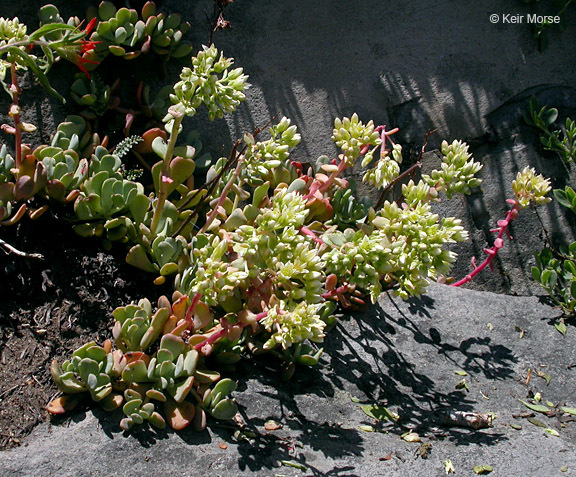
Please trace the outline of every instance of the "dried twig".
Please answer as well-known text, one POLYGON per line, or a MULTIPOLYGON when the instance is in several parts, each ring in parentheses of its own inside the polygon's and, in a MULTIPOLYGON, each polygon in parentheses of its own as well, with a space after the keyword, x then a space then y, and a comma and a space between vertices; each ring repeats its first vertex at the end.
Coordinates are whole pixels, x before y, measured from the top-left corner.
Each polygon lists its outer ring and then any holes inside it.
POLYGON ((475 430, 492 427, 493 418, 492 414, 488 413, 465 412, 461 411, 450 411, 444 418, 443 425, 447 427, 460 427, 471 428, 475 430))
POLYGON ((1 246, 6 250, 11 253, 13 253, 19 256, 30 258, 42 259, 44 258, 42 254, 36 253, 29 253, 23 252, 17 249, 3 240, 1 238, 0 241, 0 246, 1 246))

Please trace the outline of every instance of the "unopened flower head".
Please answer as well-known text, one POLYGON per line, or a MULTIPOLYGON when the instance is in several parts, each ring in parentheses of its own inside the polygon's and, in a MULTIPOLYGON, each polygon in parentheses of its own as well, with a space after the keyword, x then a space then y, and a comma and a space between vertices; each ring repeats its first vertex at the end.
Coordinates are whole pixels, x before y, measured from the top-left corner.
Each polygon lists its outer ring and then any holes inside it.
POLYGON ((550 192, 551 188, 550 181, 540 174, 536 174, 535 170, 527 166, 522 171, 518 173, 516 178, 512 184, 512 188, 518 202, 522 209, 526 207, 532 202, 537 205, 541 205, 550 202, 551 198, 545 196, 550 192))
POLYGON ((335 119, 332 138, 338 147, 342 149, 348 166, 353 166, 355 159, 359 157, 361 151, 364 146, 378 146, 381 142, 379 134, 375 129, 373 121, 369 121, 365 126, 359 119, 356 113, 351 118, 335 119))
POLYGON ((224 113, 232 113, 245 98, 244 90, 250 86, 247 82, 248 76, 244 75, 242 67, 230 70, 234 60, 224 57, 214 46, 204 47, 192 61, 193 68, 185 67, 182 71, 180 77, 181 81, 174 86, 174 93, 170 96, 172 102, 188 116, 193 116, 200 105, 204 103, 208 110, 210 120, 223 117, 224 113))
POLYGON ((271 349, 280 344, 283 349, 287 349, 294 344, 308 339, 314 342, 322 342, 324 335, 324 329, 326 324, 320 317, 318 313, 320 305, 316 304, 309 304, 305 302, 298 303, 292 310, 287 303, 283 301, 269 310, 266 318, 261 321, 266 330, 273 334, 265 344, 265 348, 271 349))

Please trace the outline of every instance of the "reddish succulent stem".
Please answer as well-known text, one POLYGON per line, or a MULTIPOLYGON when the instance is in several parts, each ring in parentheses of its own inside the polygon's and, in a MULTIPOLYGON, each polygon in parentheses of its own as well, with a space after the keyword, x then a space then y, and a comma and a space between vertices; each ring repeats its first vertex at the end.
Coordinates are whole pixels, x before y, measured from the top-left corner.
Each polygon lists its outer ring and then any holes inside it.
POLYGON ((344 284, 344 285, 329 291, 321 295, 322 297, 323 298, 327 300, 337 295, 345 293, 349 291, 349 287, 348 284, 344 284))
POLYGON ((518 216, 520 203, 513 199, 509 199, 506 201, 514 206, 507 213, 505 219, 498 221, 498 228, 490 230, 493 232, 498 232, 497 238, 495 239, 494 244, 491 248, 483 249, 488 256, 478 267, 475 263, 475 258, 472 259, 473 271, 460 280, 450 285, 453 286, 458 287, 473 280, 476 275, 489 265, 492 269, 492 263, 498 252, 503 247, 503 242, 502 238, 505 233, 511 240, 512 238, 508 229, 510 222, 518 216))
POLYGON ((318 185, 318 182, 313 182, 309 192, 304 198, 304 200, 309 200, 314 197, 315 193, 318 192, 322 193, 328 189, 334 182, 337 177, 346 169, 347 165, 344 159, 338 164, 338 169, 331 174, 327 181, 320 185, 318 185))
POLYGON ((324 242, 311 230, 307 227, 303 225, 300 229, 300 232, 305 235, 309 237, 316 243, 320 245, 324 245, 324 242))
MULTIPOLYGON (((204 346, 209 345, 215 342, 219 339, 225 336, 228 331, 228 327, 222 325, 221 329, 213 333, 212 335, 202 342, 194 346, 195 351, 201 351, 204 346)), ((256 321, 260 321, 267 316, 267 312, 262 312, 256 315, 256 321)), ((243 329, 250 324, 248 323, 238 323, 243 329)), ((224 317, 223 321, 227 322, 231 326, 232 326, 224 317)))
POLYGON ((191 327, 193 323, 193 318, 197 304, 199 303, 200 299, 202 296, 202 294, 198 293, 196 294, 195 294, 191 301, 191 303, 189 307, 186 312, 185 318, 188 323, 189 323, 191 327))

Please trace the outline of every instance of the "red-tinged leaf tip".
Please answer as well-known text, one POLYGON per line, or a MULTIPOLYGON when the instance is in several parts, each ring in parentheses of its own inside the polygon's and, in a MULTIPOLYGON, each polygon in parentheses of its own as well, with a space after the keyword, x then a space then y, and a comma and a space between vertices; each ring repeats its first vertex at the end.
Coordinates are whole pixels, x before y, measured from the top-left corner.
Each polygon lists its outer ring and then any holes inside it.
POLYGON ((66 395, 55 399, 49 403, 46 409, 48 412, 54 415, 59 415, 72 410, 76 407, 80 400, 80 397, 76 396, 66 395))
POLYGON ((193 404, 187 401, 185 401, 179 404, 172 400, 168 400, 164 405, 169 424, 175 430, 181 430, 187 427, 193 420, 195 413, 195 408, 193 404))

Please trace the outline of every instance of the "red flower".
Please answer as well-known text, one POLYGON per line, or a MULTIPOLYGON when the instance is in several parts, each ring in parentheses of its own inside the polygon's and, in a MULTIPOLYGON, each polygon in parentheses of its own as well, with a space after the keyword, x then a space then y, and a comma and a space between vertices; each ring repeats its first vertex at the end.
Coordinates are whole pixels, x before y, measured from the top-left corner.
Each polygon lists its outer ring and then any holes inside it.
MULTIPOLYGON (((84 66, 84 64, 98 64, 97 61, 90 60, 84 56, 79 56, 85 54, 94 50, 99 41, 83 40, 85 39, 79 41, 80 49, 72 62, 76 64, 79 69, 90 79, 90 75, 84 66)), ((89 22, 84 30, 84 38, 88 37, 94 29, 97 23, 97 18, 93 17, 89 22)))

